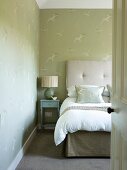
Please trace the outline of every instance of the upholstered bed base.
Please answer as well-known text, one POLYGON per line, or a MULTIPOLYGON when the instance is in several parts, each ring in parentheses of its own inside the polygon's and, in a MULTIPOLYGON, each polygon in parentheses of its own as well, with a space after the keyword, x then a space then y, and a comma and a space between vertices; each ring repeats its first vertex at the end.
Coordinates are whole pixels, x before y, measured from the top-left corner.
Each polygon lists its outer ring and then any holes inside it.
POLYGON ((66 151, 65 156, 68 157, 110 157, 110 132, 91 132, 83 131, 79 131, 71 134, 70 132, 67 136, 66 141, 66 151))

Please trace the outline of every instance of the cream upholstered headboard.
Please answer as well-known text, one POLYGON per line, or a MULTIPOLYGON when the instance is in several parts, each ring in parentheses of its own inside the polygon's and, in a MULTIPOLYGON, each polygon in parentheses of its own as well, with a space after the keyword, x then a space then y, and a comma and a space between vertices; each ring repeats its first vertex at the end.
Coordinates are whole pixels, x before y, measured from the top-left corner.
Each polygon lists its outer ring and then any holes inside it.
POLYGON ((112 62, 110 61, 89 61, 81 60, 83 61, 78 61, 72 60, 74 61, 67 61, 67 71, 66 82, 66 86, 69 87, 73 85, 95 85, 104 86, 108 84, 112 85, 112 62))

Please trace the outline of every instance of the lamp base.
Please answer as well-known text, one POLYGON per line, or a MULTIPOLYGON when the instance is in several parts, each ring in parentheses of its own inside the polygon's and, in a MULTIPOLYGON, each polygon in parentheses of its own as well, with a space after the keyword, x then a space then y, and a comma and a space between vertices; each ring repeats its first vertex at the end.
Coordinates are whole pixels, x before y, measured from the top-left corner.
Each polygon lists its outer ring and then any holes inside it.
POLYGON ((54 95, 54 89, 52 88, 47 88, 45 91, 44 95, 46 99, 52 99, 52 98, 54 95))

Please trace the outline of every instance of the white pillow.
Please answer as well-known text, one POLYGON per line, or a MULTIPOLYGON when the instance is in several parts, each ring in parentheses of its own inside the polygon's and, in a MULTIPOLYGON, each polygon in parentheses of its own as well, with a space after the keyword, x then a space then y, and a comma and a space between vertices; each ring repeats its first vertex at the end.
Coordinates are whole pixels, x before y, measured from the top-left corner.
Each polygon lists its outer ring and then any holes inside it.
POLYGON ((110 97, 110 92, 108 86, 109 85, 106 85, 104 90, 102 96, 109 97, 110 97))
POLYGON ((104 103, 104 101, 102 97, 102 94, 104 90, 104 86, 100 86, 84 85, 79 85, 81 86, 76 86, 77 97, 76 102, 79 103, 104 103))
POLYGON ((110 101, 110 92, 108 88, 108 85, 106 85, 104 90, 102 94, 102 97, 105 103, 109 103, 110 101))
POLYGON ((77 96, 77 95, 76 91, 75 86, 70 86, 72 87, 67 88, 68 94, 69 97, 73 97, 76 98, 77 96))

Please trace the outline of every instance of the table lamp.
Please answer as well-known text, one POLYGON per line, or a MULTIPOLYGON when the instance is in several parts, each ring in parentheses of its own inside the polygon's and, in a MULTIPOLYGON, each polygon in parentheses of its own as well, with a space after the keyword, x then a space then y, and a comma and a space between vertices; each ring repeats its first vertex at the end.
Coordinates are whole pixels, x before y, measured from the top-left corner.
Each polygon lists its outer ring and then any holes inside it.
POLYGON ((52 99, 52 98, 54 95, 54 88, 57 87, 58 87, 58 76, 43 76, 41 82, 41 87, 46 87, 47 88, 44 93, 45 98, 48 99, 52 99))

